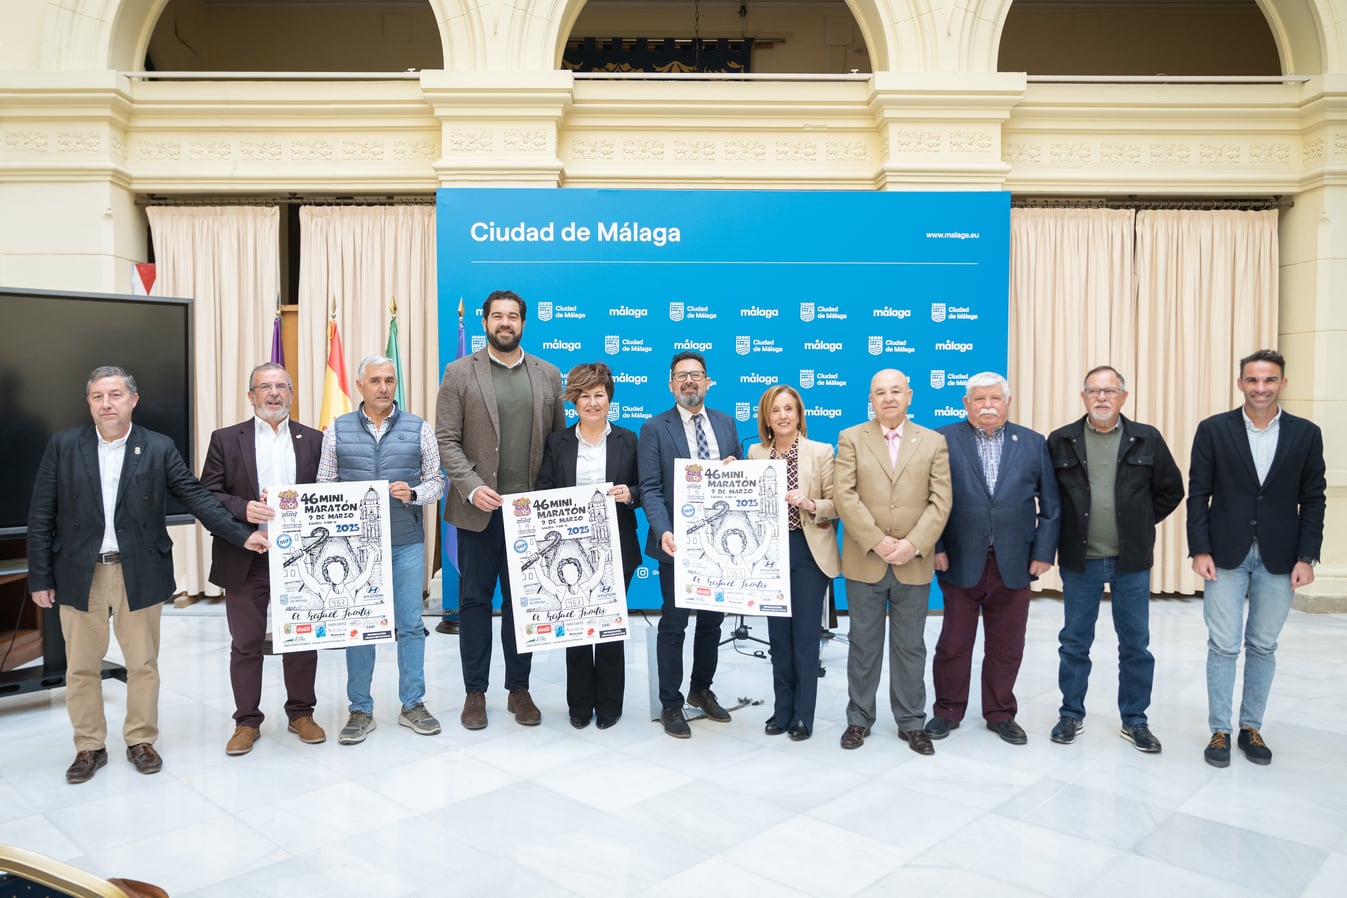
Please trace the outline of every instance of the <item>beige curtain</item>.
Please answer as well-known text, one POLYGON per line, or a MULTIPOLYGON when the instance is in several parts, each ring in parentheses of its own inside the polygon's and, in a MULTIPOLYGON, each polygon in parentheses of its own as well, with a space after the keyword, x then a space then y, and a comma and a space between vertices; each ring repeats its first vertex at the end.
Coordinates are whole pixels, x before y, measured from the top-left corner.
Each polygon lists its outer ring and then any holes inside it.
MULTIPOLYGON (((152 207, 147 208, 157 267, 155 291, 158 295, 193 298, 195 417, 193 435, 195 458, 186 461, 199 474, 212 431, 252 415, 246 396, 246 378, 253 366, 269 358, 271 328, 279 290, 279 210, 275 207, 152 207)), ((179 589, 191 594, 221 595, 221 590, 208 582, 211 536, 198 525, 173 528, 175 574, 179 589)))
MULTIPOLYGON (((1276 210, 1263 211, 1145 211, 1137 213, 1136 234, 1137 307, 1137 375, 1131 398, 1137 418, 1160 428, 1186 477, 1193 433, 1200 419, 1235 406, 1241 399, 1235 387, 1238 359, 1261 347, 1276 347, 1279 261, 1276 210)), ((1157 536, 1157 564, 1152 577, 1152 590, 1193 594, 1202 586, 1187 560, 1186 510, 1182 507, 1162 525, 1157 536)))
MULTIPOLYGON (((343 346, 353 409, 361 402, 356 387, 356 369, 362 357, 385 354, 392 301, 396 300, 399 329, 399 348, 408 410, 433 424, 434 405, 439 382, 435 207, 406 204, 402 206, 305 206, 300 209, 301 245, 299 297, 299 365, 304 374, 300 386, 300 415, 302 420, 317 427, 327 353, 326 328, 333 306, 343 346)), ((426 509, 427 545, 432 546, 437 516, 433 506, 426 509)), ((430 550, 426 551, 428 572, 438 566, 430 550)))
MULTIPOLYGON (((1011 217, 1011 263, 1009 363, 1013 418, 1045 434, 1084 413, 1078 393, 1084 372, 1097 365, 1110 364, 1126 376, 1130 395, 1124 414, 1159 428, 1186 478, 1192 436, 1200 419, 1238 404, 1234 385, 1237 360, 1255 349, 1276 344, 1279 270, 1276 211, 1141 211, 1094 209, 1013 209, 1011 217)), ((1159 527, 1151 587, 1154 592, 1193 594, 1201 587, 1188 562, 1183 506, 1159 527)), ((1040 588, 1060 588, 1055 570, 1041 580, 1040 588)))
MULTIPOLYGON (((1085 413, 1078 393, 1085 372, 1100 364, 1113 365, 1131 380, 1135 365, 1135 328, 1132 249, 1134 216, 1133 210, 1087 209, 1012 209, 1009 332, 1009 378, 1012 394, 1012 419, 1045 434, 1085 413)), ((1039 580, 1036 588, 1060 589, 1060 581, 1055 568, 1039 580)))

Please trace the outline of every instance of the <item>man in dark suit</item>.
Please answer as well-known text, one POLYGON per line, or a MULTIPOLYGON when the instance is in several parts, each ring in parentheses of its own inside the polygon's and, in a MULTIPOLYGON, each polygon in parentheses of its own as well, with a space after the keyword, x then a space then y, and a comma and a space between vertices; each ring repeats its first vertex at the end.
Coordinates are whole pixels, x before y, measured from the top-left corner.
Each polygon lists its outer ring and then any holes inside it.
MULTIPOLYGON (((690 611, 675 605, 673 555, 677 549, 673 537, 674 463, 676 458, 733 459, 742 455, 733 419, 729 415, 705 407, 704 400, 711 385, 702 354, 686 350, 673 356, 669 386, 676 400, 675 407, 648 420, 641 428, 638 444, 641 502, 649 525, 646 554, 658 561, 662 606, 657 635, 657 659, 661 721, 666 733, 678 739, 692 735, 682 708, 683 645, 690 611)), ((719 703, 710 688, 716 670, 723 613, 697 611, 691 676, 687 703, 702 710, 710 720, 729 722, 730 714, 719 703)))
POLYGON ((448 365, 438 392, 435 427, 442 464, 452 486, 445 496, 445 520, 457 527, 460 578, 459 641, 465 692, 461 723, 468 730, 482 729, 487 725, 486 700, 491 655, 493 594, 499 581, 503 599, 500 627, 508 710, 520 725, 536 726, 542 717, 529 691, 532 654, 517 652, 500 496, 534 489, 548 435, 565 427, 560 373, 556 366, 523 351, 520 344, 527 316, 527 303, 511 290, 491 292, 481 308, 488 346, 448 365))
MULTIPOLYGON (((238 520, 263 527, 276 515, 262 498, 269 485, 315 483, 323 434, 289 419, 293 385, 284 367, 270 361, 252 369, 247 395, 256 415, 247 421, 213 432, 200 478, 203 484, 238 520)), ((268 559, 239 549, 220 537, 213 539, 210 581, 225 589, 225 610, 231 636, 230 676, 235 702, 235 729, 225 748, 228 755, 246 755, 260 736, 263 650, 271 594, 268 559)), ((314 719, 317 651, 302 651, 283 654, 288 730, 310 745, 325 742, 325 733, 314 719)))
POLYGON ((163 761, 156 750, 159 679, 157 664, 162 604, 176 591, 170 541, 165 524, 166 500, 170 493, 213 533, 252 551, 265 552, 267 539, 233 518, 194 478, 169 437, 132 425, 132 413, 139 399, 134 378, 122 368, 107 366, 93 370, 85 388, 93 423, 58 432, 48 443, 36 478, 28 526, 29 580, 34 602, 45 609, 58 605, 67 655, 67 709, 72 723, 77 754, 66 774, 68 783, 86 782, 107 762, 106 725, 102 699, 101 664, 107 647, 110 615, 127 670, 127 707, 124 730, 128 758, 143 775, 160 771, 163 761))
POLYGON ((1326 469, 1321 428, 1280 408, 1279 397, 1287 382, 1283 355, 1265 348, 1241 360, 1237 385, 1245 400, 1243 406, 1200 422, 1193 442, 1190 466, 1187 533, 1193 570, 1206 581, 1203 608, 1209 634, 1206 672, 1211 739, 1203 754, 1207 763, 1218 768, 1229 765, 1234 680, 1241 641, 1246 651, 1237 745, 1251 762, 1266 766, 1273 756, 1259 732, 1274 673, 1277 638, 1288 615, 1295 589, 1312 584, 1322 542, 1325 511, 1326 469))
POLYGON ((944 615, 932 669, 936 700, 927 730, 931 738, 942 739, 961 722, 968 704, 972 655, 981 611, 985 643, 982 671, 982 712, 988 728, 1010 744, 1024 744, 1028 738, 1015 720, 1017 705, 1013 690, 1022 659, 1030 596, 1029 582, 1052 567, 1059 535, 1060 507, 1057 486, 1044 438, 1033 430, 1007 422, 1011 397, 1006 378, 990 371, 969 377, 963 401, 968 419, 941 429, 948 443, 954 506, 936 551, 935 566, 944 598, 944 615))

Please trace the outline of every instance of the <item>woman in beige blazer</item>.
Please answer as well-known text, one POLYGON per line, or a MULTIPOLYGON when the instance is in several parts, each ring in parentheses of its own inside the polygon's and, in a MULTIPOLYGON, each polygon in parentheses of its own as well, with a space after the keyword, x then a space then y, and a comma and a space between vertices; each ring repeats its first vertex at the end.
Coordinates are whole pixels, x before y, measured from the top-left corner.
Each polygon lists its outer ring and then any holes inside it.
POLYGON ((773 715, 766 721, 765 731, 769 736, 787 732, 793 741, 808 739, 813 729, 816 701, 823 602, 832 579, 841 573, 833 497, 833 447, 805 438, 806 425, 801 397, 792 387, 779 384, 769 388, 760 399, 757 425, 761 442, 748 450, 749 459, 784 459, 788 468, 785 500, 788 507, 791 617, 769 617, 768 623, 775 698, 773 715))

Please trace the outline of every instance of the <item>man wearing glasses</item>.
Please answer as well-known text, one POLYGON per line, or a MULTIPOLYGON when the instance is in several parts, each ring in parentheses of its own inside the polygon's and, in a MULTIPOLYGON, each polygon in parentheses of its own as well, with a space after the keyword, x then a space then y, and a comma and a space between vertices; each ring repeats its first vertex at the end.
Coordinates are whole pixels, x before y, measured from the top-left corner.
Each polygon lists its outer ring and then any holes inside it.
MULTIPOLYGON (((247 397, 256 414, 251 419, 213 432, 202 471, 202 483, 237 520, 262 527, 276 514, 262 498, 269 485, 316 482, 323 433, 289 419, 292 381, 283 366, 270 361, 255 368, 250 375, 247 397)), ((270 594, 269 563, 266 557, 239 548, 218 537, 213 540, 210 581, 224 589, 226 616, 231 637, 230 676, 235 702, 235 731, 226 744, 226 755, 248 754, 260 736, 263 651, 270 594)), ((284 707, 289 721, 287 730, 308 745, 325 742, 325 732, 314 720, 317 651, 286 652, 282 660, 287 699, 284 707)))
MULTIPOLYGON (((646 421, 639 434, 638 455, 642 505, 649 525, 646 553, 659 562, 659 578, 662 596, 661 616, 657 633, 657 660, 661 721, 667 735, 686 739, 692 735, 683 711, 683 647, 690 610, 675 606, 673 554, 678 550, 673 537, 674 461, 679 458, 720 459, 729 461, 742 455, 732 416, 704 407, 705 396, 712 383, 707 376, 705 358, 696 351, 682 351, 672 358, 669 386, 676 401, 675 407, 646 421)), ((723 613, 697 611, 688 704, 703 711, 710 720, 727 723, 731 716, 718 702, 710 687, 716 670, 723 613)))
POLYGON ((1150 582, 1156 524, 1170 514, 1184 498, 1183 478, 1162 436, 1155 428, 1123 417, 1120 412, 1128 397, 1124 377, 1110 366, 1098 366, 1086 374, 1081 395, 1087 415, 1049 434, 1048 441, 1062 504, 1058 559, 1063 585, 1064 624, 1059 636, 1059 685, 1062 695, 1059 721, 1050 734, 1053 743, 1071 744, 1084 728, 1084 702, 1091 668, 1090 651, 1104 586, 1110 586, 1112 615, 1119 646, 1118 700, 1122 737, 1144 753, 1159 753, 1162 745, 1149 729, 1146 713, 1151 696, 1155 660, 1148 650, 1150 582))

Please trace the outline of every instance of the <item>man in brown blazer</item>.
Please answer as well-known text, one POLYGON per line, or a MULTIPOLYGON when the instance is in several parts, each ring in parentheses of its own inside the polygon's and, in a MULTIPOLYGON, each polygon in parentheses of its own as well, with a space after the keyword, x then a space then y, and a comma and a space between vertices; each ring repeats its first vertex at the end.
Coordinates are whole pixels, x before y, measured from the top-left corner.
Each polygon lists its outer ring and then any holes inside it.
POLYGON ((460 580, 460 653, 466 696, 460 723, 470 731, 487 726, 485 697, 491 656, 492 601, 497 581, 502 591, 501 636, 509 710, 520 725, 538 725, 542 717, 528 690, 532 655, 517 653, 502 515, 502 495, 534 489, 548 435, 565 427, 560 371, 554 365, 523 352, 520 343, 528 311, 525 301, 512 291, 494 291, 481 307, 488 346, 448 365, 439 389, 436 412, 436 431, 442 463, 451 486, 445 497, 445 520, 457 527, 460 580))
POLYGON ((918 754, 933 755, 933 746, 925 728, 925 624, 930 584, 934 573, 934 548, 951 510, 952 490, 946 441, 941 435, 906 419, 912 393, 904 373, 885 368, 871 378, 870 399, 876 419, 841 432, 835 469, 834 504, 844 527, 842 562, 850 620, 849 637, 847 727, 839 741, 843 749, 860 748, 876 719, 876 691, 881 671, 886 619, 889 630, 890 705, 902 739, 918 754))
MULTIPOLYGON (((200 478, 204 487, 239 521, 263 526, 276 514, 260 497, 268 485, 315 482, 323 434, 288 418, 293 387, 284 366, 270 362, 257 366, 249 375, 248 399, 255 411, 254 418, 213 432, 200 478)), ((218 537, 213 540, 210 581, 225 589, 226 616, 231 637, 230 676, 235 702, 235 731, 225 746, 227 755, 246 755, 260 736, 263 652, 270 595, 269 563, 266 556, 246 551, 218 537)), ((325 733, 313 718, 315 703, 316 651, 284 653, 282 662, 287 696, 288 731, 310 745, 325 742, 325 733)))

